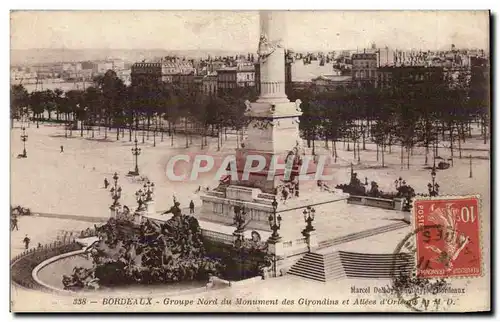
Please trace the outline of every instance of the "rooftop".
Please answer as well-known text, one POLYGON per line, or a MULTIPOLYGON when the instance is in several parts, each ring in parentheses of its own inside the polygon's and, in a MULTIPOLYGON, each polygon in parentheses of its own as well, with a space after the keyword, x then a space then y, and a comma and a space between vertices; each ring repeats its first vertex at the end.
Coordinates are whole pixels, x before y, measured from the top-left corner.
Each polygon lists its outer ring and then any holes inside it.
POLYGON ((353 78, 349 75, 321 75, 318 77, 311 80, 315 81, 320 80, 325 80, 333 82, 339 82, 348 81, 352 79, 353 78))

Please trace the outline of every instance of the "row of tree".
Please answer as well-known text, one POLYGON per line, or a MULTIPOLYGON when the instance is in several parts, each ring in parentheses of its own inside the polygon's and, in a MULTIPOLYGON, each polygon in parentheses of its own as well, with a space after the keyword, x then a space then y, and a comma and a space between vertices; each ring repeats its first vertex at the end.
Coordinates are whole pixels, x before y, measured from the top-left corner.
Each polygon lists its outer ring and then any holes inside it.
MULTIPOLYGON (((252 100, 256 98, 255 88, 246 88, 236 89, 225 95, 214 96, 206 95, 198 91, 163 83, 149 82, 133 86, 126 86, 111 69, 103 75, 94 79, 94 84, 84 90, 71 90, 64 92, 59 89, 28 93, 22 85, 11 85, 11 119, 20 119, 31 114, 34 122, 41 120, 44 113, 48 114, 48 120, 68 122, 75 121, 80 124, 81 137, 85 127, 90 127, 93 132, 95 126, 104 128, 105 139, 108 135, 108 128, 114 128, 123 130, 128 129, 130 141, 132 138, 132 131, 142 129, 149 135, 149 131, 174 134, 184 124, 184 133, 189 133, 188 128, 194 128, 196 132, 202 136, 201 145, 206 145, 206 136, 211 135, 217 135, 222 142, 222 133, 227 133, 228 128, 241 131, 245 125, 244 114, 244 101, 248 99, 252 100)), ((186 134, 186 147, 192 143, 192 136, 186 134)), ((117 140, 121 131, 117 130, 117 140)), ((77 125, 72 123, 70 130, 77 125)))
POLYGON ((401 150, 401 167, 405 164, 409 168, 414 146, 422 146, 426 148, 426 165, 430 151, 437 158, 439 146, 450 148, 452 159, 458 144, 459 156, 462 157, 461 144, 472 136, 472 125, 479 124, 484 142, 486 144, 489 125, 489 80, 484 78, 471 83, 471 78, 465 72, 454 76, 444 74, 436 78, 430 77, 419 82, 400 79, 394 79, 389 86, 352 88, 328 92, 306 89, 294 94, 303 101, 302 109, 304 113, 300 124, 304 136, 308 141, 308 145, 315 149, 315 140, 324 140, 326 148, 332 143, 332 155, 337 156, 337 141, 347 141, 347 149, 350 150, 352 143, 353 158, 360 160, 360 144, 364 151, 366 142, 375 143, 377 151, 377 160, 381 159, 382 166, 385 166, 384 153, 388 149, 391 153, 391 146, 398 145, 401 150))
MULTIPOLYGON (((430 151, 437 158, 439 146, 447 143, 453 156, 456 144, 461 158, 461 144, 471 136, 472 124, 479 124, 486 144, 489 122, 489 80, 484 76, 462 72, 454 77, 444 74, 415 81, 393 78, 391 83, 381 87, 344 88, 334 91, 319 91, 313 87, 301 90, 295 90, 289 95, 292 100, 302 99, 303 114, 300 125, 302 134, 314 151, 316 140, 324 140, 326 148, 332 145, 332 155, 337 156, 337 142, 342 141, 360 162, 360 144, 364 151, 366 142, 376 143, 377 157, 385 167, 384 153, 396 145, 401 149, 401 167, 405 161, 408 168, 414 146, 425 146, 428 155, 430 151)), ((126 86, 112 70, 96 78, 93 85, 83 90, 72 90, 64 92, 59 89, 28 93, 22 85, 12 85, 11 90, 11 116, 14 120, 30 114, 36 122, 45 111, 51 120, 54 112, 58 121, 78 120, 80 124, 81 136, 86 125, 90 126, 93 135, 94 127, 104 127, 105 137, 109 128, 116 128, 117 139, 128 128, 130 141, 134 130, 161 131, 170 133, 173 142, 173 134, 183 129, 186 134, 186 147, 193 143, 188 128, 194 128, 201 137, 201 147, 205 147, 207 135, 217 135, 220 148, 223 135, 228 130, 235 130, 241 134, 249 121, 244 118, 245 100, 253 101, 258 96, 254 88, 240 88, 214 96, 204 95, 201 91, 186 87, 177 87, 171 84, 146 82, 135 86, 126 86)))

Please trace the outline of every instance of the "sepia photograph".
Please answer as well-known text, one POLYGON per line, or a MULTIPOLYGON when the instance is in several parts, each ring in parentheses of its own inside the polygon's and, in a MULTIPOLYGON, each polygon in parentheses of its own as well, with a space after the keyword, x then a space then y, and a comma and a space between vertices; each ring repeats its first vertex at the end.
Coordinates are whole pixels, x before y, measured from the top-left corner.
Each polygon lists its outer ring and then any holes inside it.
POLYGON ((491 310, 491 190, 491 103, 490 12, 486 10, 383 11, 327 10, 135 10, 11 10, 10 19, 10 308, 13 313, 40 312, 275 312, 414 313, 487 312, 491 310))

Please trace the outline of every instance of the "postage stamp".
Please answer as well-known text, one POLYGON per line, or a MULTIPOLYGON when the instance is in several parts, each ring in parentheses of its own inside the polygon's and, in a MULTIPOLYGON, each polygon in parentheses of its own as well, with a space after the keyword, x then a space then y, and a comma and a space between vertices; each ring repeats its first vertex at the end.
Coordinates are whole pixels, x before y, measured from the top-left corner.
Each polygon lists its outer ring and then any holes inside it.
POLYGON ((482 275, 481 240, 480 201, 478 196, 469 196, 465 197, 445 197, 437 199, 415 199, 413 211, 415 228, 422 228, 416 235, 416 246, 417 276, 422 277, 436 278, 455 277, 477 277, 482 275))

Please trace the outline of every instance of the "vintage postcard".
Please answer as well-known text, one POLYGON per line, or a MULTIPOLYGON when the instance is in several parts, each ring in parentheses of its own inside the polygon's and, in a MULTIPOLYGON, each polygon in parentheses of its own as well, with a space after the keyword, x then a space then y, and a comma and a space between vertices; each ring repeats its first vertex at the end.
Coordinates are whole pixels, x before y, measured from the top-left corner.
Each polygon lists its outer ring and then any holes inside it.
POLYGON ((474 312, 490 310, 490 223, 490 12, 482 11, 261 11, 11 11, 10 111, 11 121, 10 139, 11 187, 10 234, 11 312, 474 312))

